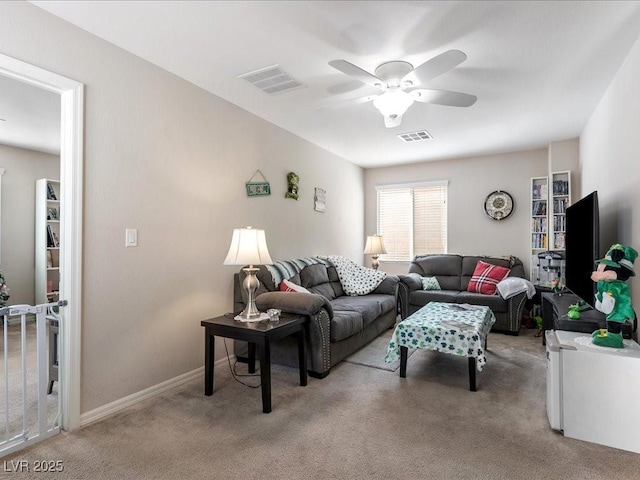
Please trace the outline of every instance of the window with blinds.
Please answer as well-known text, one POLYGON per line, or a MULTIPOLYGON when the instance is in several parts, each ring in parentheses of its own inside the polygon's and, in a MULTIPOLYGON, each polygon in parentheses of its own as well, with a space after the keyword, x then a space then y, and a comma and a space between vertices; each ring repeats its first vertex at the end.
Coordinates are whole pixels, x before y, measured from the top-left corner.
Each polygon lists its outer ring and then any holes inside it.
POLYGON ((410 261, 417 255, 436 253, 447 253, 447 181, 414 184, 377 186, 378 233, 383 236, 387 254, 381 255, 379 260, 386 261, 410 261))

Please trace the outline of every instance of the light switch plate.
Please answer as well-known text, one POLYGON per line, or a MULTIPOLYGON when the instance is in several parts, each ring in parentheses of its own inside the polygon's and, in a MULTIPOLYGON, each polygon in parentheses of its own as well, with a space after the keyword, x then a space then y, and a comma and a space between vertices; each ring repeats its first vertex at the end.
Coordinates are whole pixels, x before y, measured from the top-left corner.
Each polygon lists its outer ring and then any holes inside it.
POLYGON ((137 229, 126 229, 125 233, 126 233, 125 245, 128 247, 137 247, 138 243, 137 238, 137 229))

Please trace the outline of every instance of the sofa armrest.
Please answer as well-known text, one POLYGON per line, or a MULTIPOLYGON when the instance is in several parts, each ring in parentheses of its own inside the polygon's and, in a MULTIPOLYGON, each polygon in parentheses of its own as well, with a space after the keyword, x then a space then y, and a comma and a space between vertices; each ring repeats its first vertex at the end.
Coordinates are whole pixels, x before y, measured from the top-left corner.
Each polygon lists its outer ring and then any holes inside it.
POLYGON ((422 277, 416 273, 410 273, 398 275, 399 280, 398 289, 398 301, 401 319, 403 320, 408 317, 409 307, 409 296, 412 291, 422 290, 422 277))
POLYGON ((307 342, 308 369, 314 376, 322 378, 328 374, 331 367, 330 326, 333 315, 333 308, 329 301, 322 295, 309 293, 289 292, 277 292, 265 292, 256 298, 256 306, 261 310, 276 308, 288 313, 303 315, 309 317, 309 336, 307 342))
POLYGON ((507 300, 508 306, 508 331, 513 334, 517 335, 519 333, 521 326, 521 322, 525 304, 528 298, 526 292, 523 292, 511 297, 507 300))
POLYGON ((406 286, 409 292, 417 290, 423 290, 422 281, 422 277, 417 273, 410 273, 398 275, 399 281, 406 286))
POLYGON ((372 293, 379 294, 396 295, 398 283, 399 283, 399 277, 396 275, 392 275, 388 274, 372 293))
POLYGON ((273 292, 266 292, 259 295, 255 300, 258 310, 264 310, 272 308, 279 309, 283 312, 297 314, 312 316, 317 314, 323 308, 328 312, 329 318, 333 318, 333 310, 332 306, 326 297, 318 294, 295 292, 286 292, 277 291, 273 292))

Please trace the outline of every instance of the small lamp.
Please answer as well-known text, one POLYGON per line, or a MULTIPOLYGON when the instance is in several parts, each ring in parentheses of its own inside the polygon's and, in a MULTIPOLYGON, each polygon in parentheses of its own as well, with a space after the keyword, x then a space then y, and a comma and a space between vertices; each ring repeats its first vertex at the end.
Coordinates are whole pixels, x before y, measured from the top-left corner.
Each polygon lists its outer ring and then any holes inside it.
POLYGON ((231 244, 227 255, 224 261, 224 265, 250 265, 242 269, 247 274, 242 285, 247 294, 247 304, 244 310, 235 318, 240 321, 247 322, 259 320, 260 314, 255 304, 255 293, 260 284, 256 274, 259 269, 253 266, 273 263, 268 250, 266 242, 265 231, 260 229, 254 229, 250 226, 245 228, 240 228, 234 229, 231 244))
POLYGON ((375 234, 377 235, 368 236, 367 239, 364 251, 363 253, 372 255, 372 268, 377 270, 379 266, 378 256, 381 254, 386 254, 387 252, 384 246, 383 240, 382 236, 375 234))

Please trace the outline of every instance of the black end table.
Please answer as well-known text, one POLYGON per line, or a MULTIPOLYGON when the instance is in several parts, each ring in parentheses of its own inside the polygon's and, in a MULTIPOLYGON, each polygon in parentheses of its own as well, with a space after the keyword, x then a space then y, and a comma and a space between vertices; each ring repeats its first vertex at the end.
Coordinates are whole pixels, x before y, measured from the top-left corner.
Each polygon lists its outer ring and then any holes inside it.
POLYGON ((278 323, 272 323, 267 321, 255 322, 242 322, 234 320, 233 315, 217 317, 201 321, 201 325, 205 328, 205 396, 213 395, 215 352, 215 336, 219 336, 249 342, 249 372, 253 373, 255 369, 255 352, 257 347, 259 356, 263 412, 268 413, 272 412, 271 397, 271 377, 270 346, 271 342, 296 333, 298 340, 298 349, 300 380, 300 386, 307 386, 307 373, 305 343, 305 339, 308 335, 308 322, 306 317, 293 315, 282 314, 278 323))

